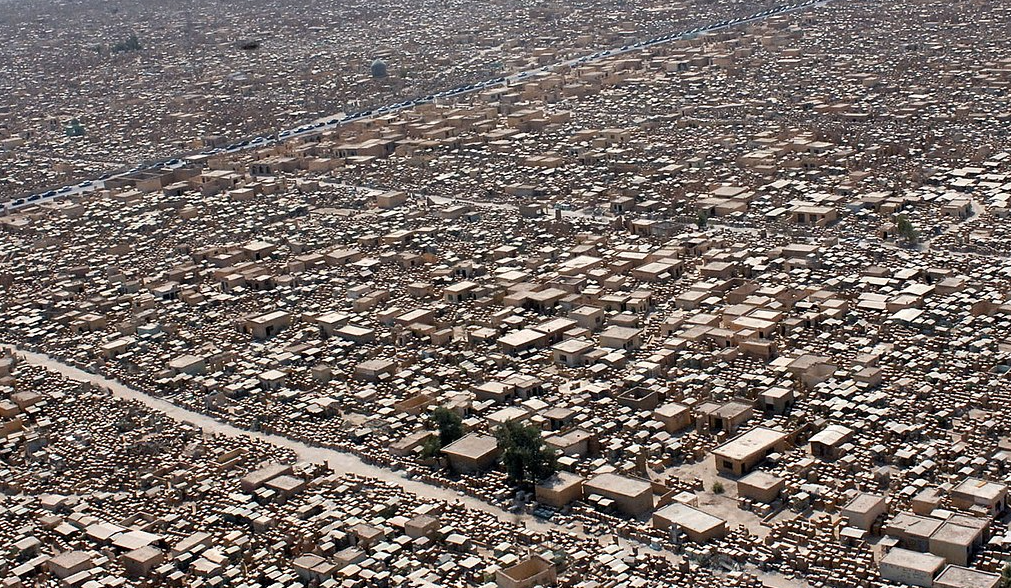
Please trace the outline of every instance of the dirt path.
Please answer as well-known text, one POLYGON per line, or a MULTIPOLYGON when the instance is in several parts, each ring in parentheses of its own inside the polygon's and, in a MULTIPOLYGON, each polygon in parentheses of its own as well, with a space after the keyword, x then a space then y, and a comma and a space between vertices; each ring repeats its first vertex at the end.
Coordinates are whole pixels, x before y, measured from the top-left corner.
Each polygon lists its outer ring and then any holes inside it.
POLYGON ((233 437, 255 438, 293 451, 300 460, 328 464, 331 469, 339 473, 349 473, 393 483, 422 497, 453 502, 459 501, 469 508, 493 514, 503 521, 525 524, 530 529, 540 531, 552 529, 584 537, 585 535, 557 525, 543 522, 531 516, 511 514, 473 497, 461 495, 454 491, 408 478, 403 474, 378 466, 366 463, 354 455, 326 448, 311 446, 282 436, 244 430, 202 414, 180 407, 169 402, 134 389, 112 380, 63 363, 45 354, 30 352, 8 346, 2 346, 14 351, 32 365, 45 367, 75 381, 86 382, 109 389, 115 397, 137 401, 176 420, 193 424, 205 432, 233 437))
MULTIPOLYGON (((555 531, 585 539, 600 541, 600 537, 588 535, 579 528, 572 528, 540 520, 530 515, 509 513, 484 501, 431 484, 408 478, 399 472, 366 463, 354 455, 331 449, 311 446, 282 436, 259 432, 247 431, 217 420, 212 417, 183 408, 110 379, 64 363, 46 354, 26 351, 9 345, 0 345, 0 348, 12 350, 30 364, 43 367, 76 381, 85 382, 109 389, 114 396, 139 402, 176 420, 193 424, 207 433, 261 440, 282 448, 290 449, 302 460, 317 463, 326 463, 334 472, 354 474, 396 484, 407 491, 426 498, 460 503, 471 509, 492 514, 502 521, 521 525, 536 532, 555 531)), ((809 585, 805 582, 786 578, 782 575, 754 572, 768 587, 783 588, 804 588, 809 585)), ((620 538, 617 542, 624 547, 650 551, 673 562, 680 562, 680 556, 665 550, 655 551, 641 543, 620 538)))

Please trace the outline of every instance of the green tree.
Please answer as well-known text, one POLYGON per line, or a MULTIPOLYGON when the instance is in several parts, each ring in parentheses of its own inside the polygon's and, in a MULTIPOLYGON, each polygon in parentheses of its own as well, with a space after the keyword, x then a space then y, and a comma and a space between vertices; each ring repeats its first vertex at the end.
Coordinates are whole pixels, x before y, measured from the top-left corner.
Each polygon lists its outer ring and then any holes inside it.
POLYGON ((696 223, 699 229, 706 229, 708 222, 708 214, 704 211, 699 211, 697 218, 696 223))
POLYGON ((1004 566, 1001 571, 1000 588, 1011 588, 1011 562, 1007 562, 1004 566))
POLYGON ((135 51, 141 50, 142 47, 136 34, 131 34, 127 39, 116 44, 112 47, 112 51, 115 53, 135 51))
POLYGON ((919 236, 918 232, 913 225, 905 215, 899 214, 896 220, 896 223, 898 234, 905 240, 910 243, 915 243, 919 236))
POLYGON ((463 436, 463 428, 462 419, 457 413, 442 406, 438 406, 430 415, 430 422, 439 430, 439 448, 443 447, 459 439, 463 436))
POLYGON ((503 451, 502 460, 510 479, 517 483, 536 483, 554 474, 557 470, 557 456, 554 450, 546 445, 537 428, 514 422, 507 422, 499 427, 495 433, 499 446, 503 451))
POLYGON ((442 447, 439 441, 439 437, 434 435, 425 440, 422 445, 421 456, 424 459, 431 459, 437 457, 442 447))

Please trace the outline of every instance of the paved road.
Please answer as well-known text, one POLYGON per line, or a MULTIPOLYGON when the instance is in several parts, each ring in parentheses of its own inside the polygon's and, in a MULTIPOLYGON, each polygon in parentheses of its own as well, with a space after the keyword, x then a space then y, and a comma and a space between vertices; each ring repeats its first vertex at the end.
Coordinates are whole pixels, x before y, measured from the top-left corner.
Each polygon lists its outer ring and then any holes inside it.
MULTIPOLYGON (((385 468, 366 463, 354 455, 331 449, 311 446, 282 436, 243 430, 200 413, 195 412, 150 395, 103 376, 90 373, 45 354, 27 351, 8 345, 0 345, 0 349, 11 349, 30 364, 44 367, 75 381, 86 382, 109 389, 114 396, 139 402, 176 420, 200 427, 204 432, 238 438, 258 439, 293 451, 300 460, 316 463, 325 463, 337 473, 349 473, 393 483, 414 494, 430 499, 461 503, 471 509, 492 514, 502 521, 522 525, 531 530, 540 532, 555 531, 581 538, 604 542, 615 541, 614 537, 586 535, 579 527, 573 529, 538 519, 530 515, 511 514, 471 496, 462 496, 455 492, 441 487, 408 478, 401 474, 385 468)), ((752 571, 770 588, 804 588, 809 585, 801 580, 793 580, 781 575, 752 571)), ((656 551, 639 542, 617 537, 618 544, 626 548, 650 551, 675 563, 681 562, 681 556, 666 550, 656 551)))
POLYGON ((412 108, 418 105, 480 92, 495 87, 507 87, 515 83, 525 82, 540 76, 549 75, 554 71, 595 62, 704 34, 710 33, 757 22, 776 16, 827 4, 836 0, 800 0, 791 4, 783 4, 749 16, 740 17, 656 38, 563 61, 536 69, 524 71, 443 91, 423 97, 383 106, 367 111, 320 118, 295 128, 279 131, 276 136, 263 136, 240 139, 224 148, 219 148, 197 152, 190 152, 136 166, 132 169, 119 171, 103 178, 66 186, 0 203, 0 215, 56 198, 80 195, 104 187, 103 180, 124 177, 142 169, 185 166, 184 157, 200 154, 237 153, 295 139, 318 134, 347 124, 412 108))

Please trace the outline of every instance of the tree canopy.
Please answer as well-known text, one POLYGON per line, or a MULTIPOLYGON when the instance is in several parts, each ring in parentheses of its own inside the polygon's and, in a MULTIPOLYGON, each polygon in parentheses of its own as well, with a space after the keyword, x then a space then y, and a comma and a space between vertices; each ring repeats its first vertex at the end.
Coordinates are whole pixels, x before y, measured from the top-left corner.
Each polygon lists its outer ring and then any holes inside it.
POLYGON ((428 424, 438 430, 438 435, 434 435, 425 440, 422 446, 421 456, 426 459, 430 459, 436 457, 443 447, 463 437, 463 429, 462 418, 455 412, 440 405, 429 414, 428 424))
POLYGON ((555 451, 547 446, 541 436, 539 429, 514 422, 506 422, 495 431, 499 446, 503 451, 502 460, 510 479, 517 483, 536 483, 554 474, 557 469, 557 457, 555 451))
POLYGON ((430 422, 439 430, 439 442, 441 448, 463 437, 463 429, 462 418, 455 412, 442 406, 440 406, 433 410, 430 416, 430 422))
POLYGON ((913 243, 918 239, 918 232, 906 216, 899 214, 896 220, 896 226, 899 235, 908 242, 913 243))
POLYGON ((131 34, 127 39, 116 44, 112 47, 112 51, 115 53, 135 51, 141 50, 142 46, 136 34, 131 34))

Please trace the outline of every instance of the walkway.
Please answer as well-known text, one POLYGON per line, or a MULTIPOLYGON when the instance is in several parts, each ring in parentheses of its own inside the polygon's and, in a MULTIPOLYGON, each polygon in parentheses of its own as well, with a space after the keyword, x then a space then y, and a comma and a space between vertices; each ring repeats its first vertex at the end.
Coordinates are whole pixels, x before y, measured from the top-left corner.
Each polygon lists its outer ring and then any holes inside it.
POLYGON ((561 526, 544 522, 529 515, 519 515, 508 513, 481 500, 430 484, 408 478, 403 474, 365 462, 354 455, 326 448, 312 446, 278 435, 244 430, 206 415, 189 410, 104 377, 64 363, 46 354, 31 352, 7 345, 0 345, 4 348, 13 350, 30 364, 44 367, 75 381, 86 382, 109 389, 114 396, 139 402, 178 421, 189 423, 201 428, 204 432, 231 437, 242 437, 264 441, 276 446, 292 450, 300 460, 318 463, 326 463, 334 472, 349 473, 393 483, 410 492, 426 498, 451 502, 460 501, 469 508, 493 514, 503 521, 525 524, 527 528, 537 531, 556 530, 585 537, 561 526))
MULTIPOLYGON (((509 513, 484 501, 431 484, 408 478, 401 473, 364 462, 354 455, 327 448, 311 446, 279 435, 244 430, 124 385, 119 382, 97 374, 90 373, 45 354, 23 350, 13 346, 0 344, 0 349, 8 349, 19 355, 29 364, 44 367, 75 381, 86 382, 108 389, 116 397, 137 401, 176 420, 200 427, 204 432, 236 438, 256 439, 293 451, 300 460, 316 463, 325 463, 335 472, 353 474, 395 484, 407 491, 425 498, 450 502, 459 502, 471 509, 495 515, 500 521, 522 525, 535 532, 557 531, 583 539, 606 542, 608 538, 588 535, 582 531, 538 519, 530 515, 509 513)), ((752 570, 768 587, 783 588, 806 588, 808 583, 798 580, 787 579, 783 575, 764 573, 752 570)), ((656 551, 639 542, 620 538, 617 542, 623 547, 650 551, 675 563, 681 560, 680 555, 664 550, 656 551)))

